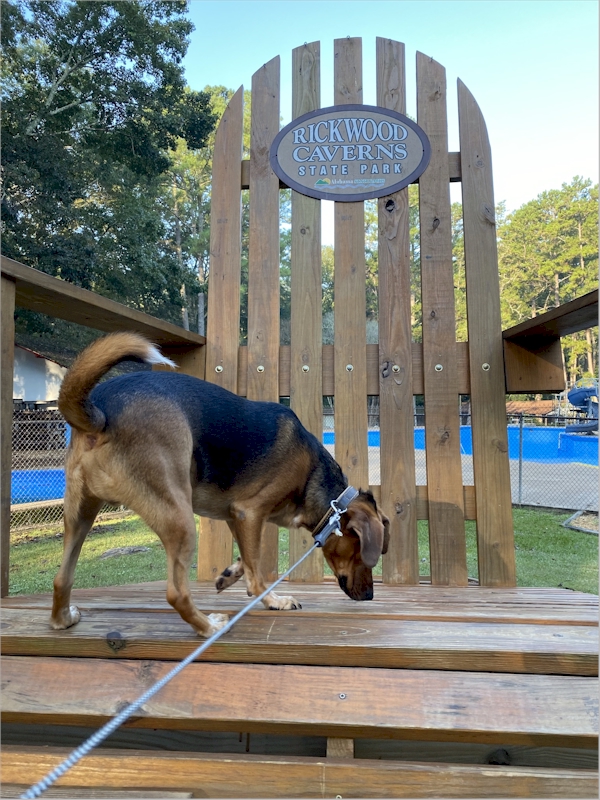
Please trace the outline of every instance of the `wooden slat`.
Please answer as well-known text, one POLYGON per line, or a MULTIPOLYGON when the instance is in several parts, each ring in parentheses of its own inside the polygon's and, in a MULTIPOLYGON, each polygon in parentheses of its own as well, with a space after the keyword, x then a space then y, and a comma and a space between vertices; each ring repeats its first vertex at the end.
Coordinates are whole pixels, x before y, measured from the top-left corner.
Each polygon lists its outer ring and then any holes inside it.
POLYGON ((421 288, 422 294, 423 360, 427 478, 429 506, 429 535, 432 583, 436 584, 467 585, 466 551, 462 481, 457 369, 453 263, 452 256, 452 224, 448 175, 448 131, 446 102, 447 94, 445 69, 435 61, 421 53, 417 53, 417 104, 419 125, 426 131, 431 144, 431 160, 419 183, 421 288))
POLYGON ((1 339, 0 343, 1 351, 0 373, 1 377, 1 416, 0 497, 0 596, 8 596, 9 588, 10 540, 11 486, 12 436, 13 402, 13 379, 15 334, 14 321, 15 299, 15 282, 2 274, 1 283, 1 339))
MULTIPOLYGON (((390 544, 387 555, 383 559, 383 579, 387 583, 418 584, 419 574, 414 446, 413 385, 413 364, 410 295, 409 219, 408 188, 378 201, 379 239, 378 243, 379 299, 379 340, 377 365, 380 401, 380 449, 381 505, 390 520, 390 544)), ((377 105, 402 113, 406 111, 406 89, 404 44, 387 39, 377 38, 377 105)), ((367 394, 373 394, 369 389, 369 360, 367 356, 367 394)))
MULTIPOLYGON (((503 337, 508 340, 524 340, 539 337, 561 337, 598 325, 598 290, 595 290, 538 316, 503 331, 503 337)), ((522 342, 522 346, 526 346, 526 342, 522 342)))
MULTIPOLYGON (((504 589, 426 586, 404 587, 387 585, 376 582, 374 599, 369 602, 351 603, 332 579, 328 582, 294 587, 294 593, 304 607, 294 612, 293 620, 298 616, 335 615, 335 619, 351 618, 358 622, 372 618, 383 619, 528 624, 535 625, 598 626, 598 596, 563 589, 523 587, 504 589)), ((172 610, 166 600, 166 580, 132 585, 73 590, 73 600, 87 617, 100 611, 163 612, 172 610)), ((235 613, 248 601, 244 587, 239 584, 216 596, 213 582, 192 582, 192 596, 198 607, 206 611, 224 613, 235 613)), ((37 609, 49 613, 52 600, 51 594, 11 596, 2 600, 3 609, 37 609)), ((252 610, 250 614, 263 614, 262 610, 252 610)))
MULTIPOLYGON (((239 187, 239 174, 231 154, 241 154, 243 143, 243 87, 240 87, 227 106, 216 133, 213 160, 213 177, 212 181, 210 259, 207 330, 206 379, 236 393, 240 329, 241 224, 241 199, 239 187)), ((233 557, 232 536, 225 522, 202 518, 200 523, 197 574, 199 580, 215 580, 225 567, 231 564, 233 557)))
MULTIPOLYGON (((278 375, 280 310, 279 303, 279 180, 270 167, 269 152, 271 144, 279 130, 279 110, 280 58, 276 57, 267 63, 252 76, 252 88, 250 196, 248 291, 248 399, 279 402, 279 379, 278 375)), ((267 524, 263 533, 263 545, 261 553, 261 563, 265 579, 274 580, 278 573, 278 527, 273 524, 267 524)))
POLYGON ((146 336, 159 345, 182 349, 200 347, 206 342, 204 337, 106 298, 2 256, 1 261, 2 274, 14 281, 16 286, 15 305, 106 332, 126 330, 135 331, 146 336))
MULTIPOLYGON (((474 741, 503 744, 556 745, 597 749, 597 720, 592 716, 598 705, 596 682, 587 678, 553 675, 506 675, 487 673, 402 669, 349 669, 250 664, 194 663, 186 667, 186 680, 173 680, 144 704, 143 712, 125 727, 261 732, 331 736, 341 738, 399 738, 438 741, 474 741)), ((171 665, 160 663, 140 665, 139 661, 76 658, 70 660, 68 681, 60 659, 2 657, 3 722, 83 724, 94 727, 105 721, 169 671, 171 665)))
POLYGON ((494 196, 493 191, 491 153, 486 127, 478 105, 464 84, 460 80, 458 84, 460 138, 462 159, 463 210, 471 384, 472 428, 477 511, 479 577, 481 584, 501 586, 514 585, 516 580, 514 542, 504 387, 503 353, 500 314, 494 196))
MULTIPOLYGON (((334 207, 335 226, 334 269, 334 286, 335 300, 334 317, 335 337, 334 341, 335 363, 335 430, 336 434, 335 457, 351 484, 358 488, 368 486, 366 361, 365 355, 366 329, 365 244, 364 217, 364 202, 348 203, 335 202, 334 207)), ((348 38, 334 40, 334 105, 362 103, 362 43, 360 38, 348 38)))
MULTIPOLYGON (((291 286, 291 332, 289 393, 291 407, 308 430, 321 439, 323 423, 322 416, 322 277, 321 250, 321 205, 319 200, 292 191, 291 286)), ((320 44, 316 42, 295 49, 292 53, 292 117, 296 118, 320 107, 320 44)), ((292 575, 294 582, 321 580, 323 573, 323 559, 321 551, 315 551, 292 575)), ((290 564, 296 561, 314 544, 311 535, 306 530, 290 530, 290 564)))
MULTIPOLYGON (((99 749, 78 763, 60 782, 60 786, 93 787, 100 783, 118 788, 137 787, 150 789, 160 785, 165 791, 191 788, 204 797, 258 798, 305 797, 423 798, 432 796, 432 791, 447 798, 480 798, 486 796, 513 798, 531 797, 548 798, 589 798, 598 795, 598 773, 590 770, 419 763, 397 761, 294 758, 279 756, 227 755, 221 758, 203 753, 126 751, 99 749)), ((36 782, 68 756, 68 749, 51 747, 40 749, 5 745, 2 756, 2 772, 5 780, 22 779, 26 775, 36 782)), ((85 797, 94 797, 86 787, 85 797)))
MULTIPOLYGON (((461 173, 460 152, 450 152, 448 156, 449 178, 450 182, 460 182, 461 178, 461 173)), ((250 162, 249 159, 244 159, 241 163, 241 189, 249 189, 250 162)), ((285 184, 280 181, 280 188, 287 188, 285 184)))
MULTIPOLYGON (((595 676, 598 670, 597 630, 589 626, 547 625, 475 622, 374 618, 365 614, 340 622, 327 615, 284 613, 279 614, 263 611, 245 616, 231 633, 211 647, 202 660, 241 663, 301 664, 318 666, 410 668, 432 670, 458 670, 595 676)), ((89 613, 67 635, 48 631, 48 616, 45 610, 10 609, 3 613, 2 651, 4 655, 155 659, 181 659, 194 649, 196 640, 192 630, 175 613, 99 611, 89 613)))

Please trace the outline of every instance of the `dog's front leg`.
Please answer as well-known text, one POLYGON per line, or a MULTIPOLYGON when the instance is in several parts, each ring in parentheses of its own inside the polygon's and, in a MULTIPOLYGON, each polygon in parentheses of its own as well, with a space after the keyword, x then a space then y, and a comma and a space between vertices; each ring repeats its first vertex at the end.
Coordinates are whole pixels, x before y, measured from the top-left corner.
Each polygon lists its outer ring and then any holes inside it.
MULTIPOLYGON (((260 565, 260 545, 265 522, 263 518, 247 510, 234 509, 234 520, 228 523, 233 535, 239 546, 243 570, 246 580, 249 595, 257 596, 263 593, 266 589, 260 565)), ((262 601, 265 607, 270 610, 288 610, 301 608, 300 603, 291 596, 280 596, 271 590, 262 601)))

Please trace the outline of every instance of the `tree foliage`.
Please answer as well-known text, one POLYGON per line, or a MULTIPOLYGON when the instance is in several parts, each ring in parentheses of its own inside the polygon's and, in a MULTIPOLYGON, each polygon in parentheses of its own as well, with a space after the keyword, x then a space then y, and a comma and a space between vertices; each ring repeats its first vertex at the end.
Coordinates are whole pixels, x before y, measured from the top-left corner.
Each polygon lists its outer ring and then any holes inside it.
MULTIPOLYGON (((187 2, 159 0, 83 2, 79 0, 7 0, 3 4, 3 191, 2 195, 3 253, 27 264, 160 317, 181 323, 181 286, 197 287, 196 273, 181 262, 168 234, 165 216, 158 200, 171 163, 170 150, 176 151, 180 140, 193 150, 203 146, 215 124, 208 93, 191 91, 185 86, 182 64, 192 26, 186 16, 187 2)), ((55 324, 20 312, 19 327, 33 332, 55 324)))

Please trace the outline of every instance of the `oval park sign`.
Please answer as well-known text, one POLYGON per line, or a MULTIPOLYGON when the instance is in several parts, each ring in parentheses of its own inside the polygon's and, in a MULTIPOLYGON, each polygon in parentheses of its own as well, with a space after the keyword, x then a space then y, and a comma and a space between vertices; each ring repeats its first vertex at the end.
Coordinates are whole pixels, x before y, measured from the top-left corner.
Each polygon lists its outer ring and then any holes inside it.
POLYGON ((274 140, 270 152, 271 167, 283 183, 300 193, 319 199, 349 202, 365 200, 389 195, 415 181, 428 167, 431 150, 429 141, 424 131, 414 122, 404 115, 381 107, 350 104, 331 107, 304 114, 282 129, 274 140))

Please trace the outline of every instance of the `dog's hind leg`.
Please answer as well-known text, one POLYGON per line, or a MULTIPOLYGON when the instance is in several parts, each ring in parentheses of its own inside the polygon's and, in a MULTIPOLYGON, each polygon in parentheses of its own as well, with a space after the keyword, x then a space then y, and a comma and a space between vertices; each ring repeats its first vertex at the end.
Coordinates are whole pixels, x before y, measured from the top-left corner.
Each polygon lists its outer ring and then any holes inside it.
POLYGON ((186 622, 192 626, 200 636, 208 637, 226 625, 229 620, 227 615, 214 613, 207 616, 197 609, 191 597, 189 581, 189 573, 195 549, 196 539, 196 528, 192 508, 187 502, 165 503, 162 497, 159 512, 155 509, 151 519, 145 518, 161 539, 166 551, 168 572, 167 581, 167 600, 186 622))
POLYGON ((67 484, 64 507, 64 537, 62 562, 54 581, 53 605, 50 623, 53 629, 62 630, 74 625, 80 620, 81 614, 76 606, 70 604, 70 599, 76 565, 85 538, 91 527, 102 504, 98 498, 82 496, 78 489, 71 490, 67 484))

